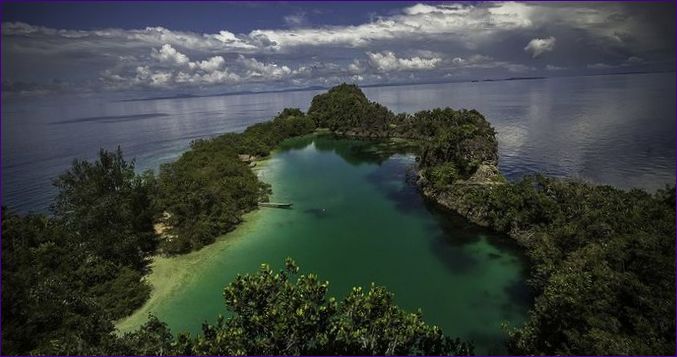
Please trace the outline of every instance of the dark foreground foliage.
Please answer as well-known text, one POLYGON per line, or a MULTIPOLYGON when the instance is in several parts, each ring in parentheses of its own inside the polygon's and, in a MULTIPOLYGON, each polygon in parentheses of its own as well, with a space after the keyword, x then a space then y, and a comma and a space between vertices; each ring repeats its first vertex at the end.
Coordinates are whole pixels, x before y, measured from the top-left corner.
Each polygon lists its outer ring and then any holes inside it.
POLYGON ((525 325, 512 332, 510 351, 516 354, 672 354, 675 349, 675 237, 674 186, 652 196, 641 190, 624 191, 608 186, 600 186, 536 176, 526 178, 518 183, 465 191, 461 199, 466 200, 469 206, 484 210, 486 222, 495 229, 511 233, 526 249, 532 263, 531 283, 538 295, 525 325))
POLYGON ((156 242, 152 226, 154 211, 151 202, 155 184, 152 174, 135 175, 133 162, 125 162, 119 149, 115 152, 101 151, 96 162, 74 161, 72 168, 55 181, 59 194, 53 208, 54 216, 33 215, 19 216, 2 207, 2 354, 43 354, 76 353, 84 348, 105 344, 113 327, 111 321, 128 315, 143 304, 150 294, 150 287, 142 281, 147 255, 155 249, 156 242))
POLYGON ((265 264, 256 274, 240 275, 224 289, 225 303, 231 318, 220 317, 215 325, 204 324, 202 334, 194 337, 183 333, 173 338, 166 325, 152 317, 139 331, 126 335, 121 339, 118 353, 151 355, 166 354, 193 355, 412 355, 467 355, 472 353, 472 346, 459 340, 446 337, 438 327, 425 324, 420 313, 409 313, 402 310, 393 303, 393 295, 381 287, 372 286, 367 292, 355 287, 341 302, 327 296, 328 282, 319 280, 314 274, 298 275, 298 268, 292 260, 288 259, 284 270, 275 272, 265 264))

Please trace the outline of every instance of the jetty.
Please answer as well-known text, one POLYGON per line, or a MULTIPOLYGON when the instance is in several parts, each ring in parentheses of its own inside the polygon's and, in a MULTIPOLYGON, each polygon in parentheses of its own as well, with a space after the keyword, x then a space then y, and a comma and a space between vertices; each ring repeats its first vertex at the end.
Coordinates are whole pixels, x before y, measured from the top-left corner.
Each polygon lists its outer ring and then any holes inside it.
POLYGON ((290 208, 292 207, 292 203, 285 203, 267 202, 259 202, 258 205, 262 207, 282 208, 290 208))

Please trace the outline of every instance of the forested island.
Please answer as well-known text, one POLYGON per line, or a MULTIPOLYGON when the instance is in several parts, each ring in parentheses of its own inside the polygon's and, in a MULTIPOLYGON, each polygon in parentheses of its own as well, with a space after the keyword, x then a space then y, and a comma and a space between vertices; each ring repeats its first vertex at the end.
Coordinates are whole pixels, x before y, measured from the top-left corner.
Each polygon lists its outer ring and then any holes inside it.
POLYGON ((627 190, 535 175, 510 183, 498 170, 498 147, 493 127, 478 111, 445 109, 396 114, 378 103, 370 102, 357 86, 343 84, 314 97, 308 112, 286 108, 270 121, 252 126, 241 133, 229 133, 210 139, 198 140, 176 161, 162 166, 158 172, 135 173, 134 163, 125 160, 120 149, 114 152, 101 151, 97 162, 75 161, 72 167, 55 181, 59 193, 52 206, 52 215, 18 215, 2 207, 2 354, 133 354, 152 355, 229 354, 473 354, 473 343, 445 336, 439 328, 425 324, 422 314, 403 311, 394 304, 392 294, 377 285, 365 291, 356 287, 341 301, 327 296, 327 284, 312 274, 302 274, 291 259, 279 273, 264 265, 257 273, 240 276, 224 289, 225 304, 232 316, 204 326, 200 335, 172 334, 164 323, 153 317, 137 331, 121 335, 115 333, 114 321, 130 314, 147 300, 152 290, 143 279, 153 254, 177 255, 200 249, 234 228, 274 190, 252 172, 252 159, 267 157, 285 139, 318 133, 382 141, 405 140, 407 149, 417 155, 417 183, 422 194, 443 209, 458 213, 472 222, 505 233, 522 247, 530 260, 530 286, 536 298, 525 325, 509 328, 508 351, 513 354, 673 354, 675 350, 675 187, 650 194, 640 190, 627 190))

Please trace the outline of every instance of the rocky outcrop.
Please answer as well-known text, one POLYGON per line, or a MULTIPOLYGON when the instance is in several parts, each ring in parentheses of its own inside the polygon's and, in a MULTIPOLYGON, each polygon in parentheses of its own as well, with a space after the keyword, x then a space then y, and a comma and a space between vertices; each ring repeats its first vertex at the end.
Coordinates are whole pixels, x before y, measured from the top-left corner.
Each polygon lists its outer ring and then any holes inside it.
POLYGON ((500 173, 497 167, 490 163, 485 163, 480 165, 475 173, 469 178, 465 180, 458 180, 448 186, 441 188, 435 188, 423 174, 423 170, 419 170, 417 184, 422 194, 429 200, 444 208, 455 212, 472 222, 481 226, 489 227, 488 215, 489 213, 485 207, 474 204, 471 198, 478 195, 482 190, 493 190, 499 185, 504 185, 508 182, 500 173))

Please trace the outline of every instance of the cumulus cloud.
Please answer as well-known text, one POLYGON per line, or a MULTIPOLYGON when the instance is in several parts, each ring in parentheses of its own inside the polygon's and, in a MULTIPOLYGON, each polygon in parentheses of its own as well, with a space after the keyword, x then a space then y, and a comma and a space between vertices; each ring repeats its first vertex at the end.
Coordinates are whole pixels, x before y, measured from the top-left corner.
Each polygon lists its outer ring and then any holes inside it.
POLYGON ((555 3, 482 2, 478 3, 406 4, 398 11, 373 16, 369 21, 343 26, 309 25, 303 12, 287 15, 284 19, 287 27, 255 29, 246 33, 233 33, 226 28, 212 33, 198 33, 164 28, 75 30, 57 29, 20 23, 2 23, 3 71, 14 88, 34 88, 33 82, 41 82, 50 88, 78 88, 78 85, 53 85, 54 80, 70 80, 74 73, 89 84, 103 88, 168 88, 227 84, 270 83, 274 85, 324 85, 353 80, 366 83, 408 80, 415 71, 415 80, 429 80, 451 75, 456 79, 499 78, 511 73, 558 71, 564 68, 552 65, 534 67, 523 51, 536 58, 548 53, 549 63, 567 63, 567 71, 576 72, 625 66, 650 67, 657 63, 672 68, 674 64, 674 21, 665 10, 669 5, 653 4, 633 6, 617 3, 555 3), (50 58, 49 66, 44 65, 43 58, 50 58))
POLYGON ((366 52, 369 59, 369 63, 379 71, 385 72, 396 71, 427 70, 435 68, 443 59, 435 57, 427 58, 418 57, 406 58, 398 58, 392 51, 383 51, 385 52, 378 53, 366 52))
POLYGON ((353 62, 348 65, 348 71, 353 74, 359 74, 363 73, 367 70, 367 66, 361 61, 356 59, 357 60, 353 60, 353 62))
POLYGON ((376 41, 398 39, 414 39, 422 37, 439 38, 451 35, 470 44, 494 33, 506 30, 529 27, 532 23, 528 17, 530 13, 526 4, 508 2, 476 5, 465 4, 443 5, 431 5, 419 4, 403 9, 403 14, 386 17, 379 17, 368 23, 352 26, 328 26, 317 28, 308 28, 292 30, 255 30, 249 33, 250 38, 266 39, 272 49, 283 51, 294 47, 312 45, 339 45, 353 47, 364 47, 376 41))
POLYGON ((222 56, 214 56, 203 60, 193 61, 186 55, 176 50, 170 44, 166 44, 157 49, 151 49, 150 57, 165 66, 157 68, 150 65, 137 66, 132 70, 127 66, 123 65, 103 72, 100 79, 111 88, 122 89, 137 87, 142 87, 163 89, 181 86, 196 86, 239 83, 243 78, 238 74, 225 67, 226 61, 222 56))
POLYGON ((535 38, 530 41, 524 49, 524 51, 531 53, 533 59, 534 58, 538 57, 544 53, 553 51, 555 47, 556 37, 551 36, 547 38, 535 38))
POLYGON ((151 57, 156 59, 163 63, 166 63, 178 65, 185 65, 189 63, 189 59, 186 55, 179 52, 175 49, 169 44, 164 44, 160 50, 152 49, 151 57))
POLYGON ((240 54, 238 61, 244 65, 247 70, 247 76, 254 78, 261 78, 269 80, 276 80, 284 78, 292 74, 292 70, 288 66, 284 65, 281 66, 274 63, 268 63, 268 64, 261 62, 254 58, 246 58, 240 54))
POLYGON ((200 69, 206 72, 213 72, 223 67, 225 63, 225 59, 221 56, 215 56, 206 60, 195 62, 189 62, 189 67, 192 69, 200 69))

